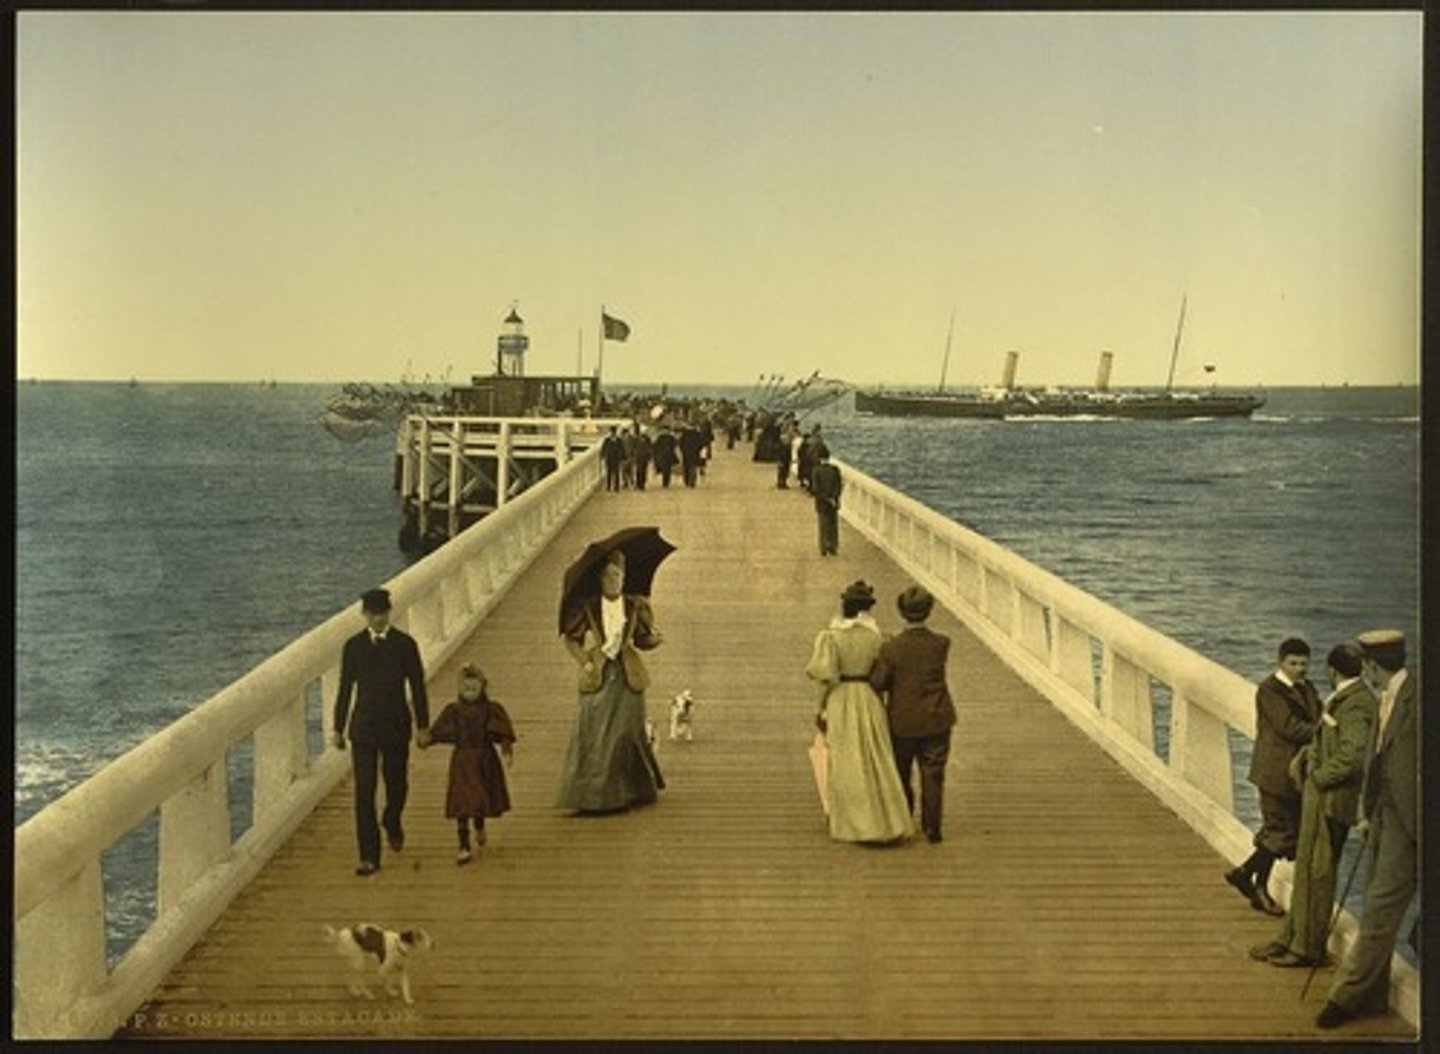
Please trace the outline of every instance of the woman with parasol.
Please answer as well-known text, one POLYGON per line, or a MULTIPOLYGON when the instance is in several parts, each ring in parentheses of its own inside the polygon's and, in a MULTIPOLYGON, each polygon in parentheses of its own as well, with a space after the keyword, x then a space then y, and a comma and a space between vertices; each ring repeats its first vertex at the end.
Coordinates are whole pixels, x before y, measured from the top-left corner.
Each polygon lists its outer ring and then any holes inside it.
POLYGON ((567 573, 560 618, 564 644, 579 668, 579 696, 575 722, 562 770, 556 806, 584 813, 609 812, 655 801, 665 784, 645 730, 645 690, 650 679, 638 651, 656 648, 661 642, 647 594, 654 569, 673 548, 652 528, 630 528, 591 546, 567 573), (639 566, 627 593, 627 561, 639 566))
POLYGON ((858 579, 841 593, 842 611, 816 638, 806 673, 819 687, 818 726, 824 734, 827 760, 824 784, 830 837, 842 841, 881 843, 898 841, 914 833, 914 825, 895 762, 886 711, 868 678, 881 650, 882 636, 868 609, 874 605, 873 587, 858 579))

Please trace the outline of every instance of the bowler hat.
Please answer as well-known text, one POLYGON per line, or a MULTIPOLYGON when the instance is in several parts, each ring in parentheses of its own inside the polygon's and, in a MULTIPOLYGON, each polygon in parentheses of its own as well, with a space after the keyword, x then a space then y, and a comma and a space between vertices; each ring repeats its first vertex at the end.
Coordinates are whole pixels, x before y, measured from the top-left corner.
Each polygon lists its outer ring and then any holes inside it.
POLYGON ((897 606, 900 613, 905 620, 913 622, 923 621, 929 616, 933 608, 934 598, 926 589, 918 585, 911 585, 899 594, 897 601, 897 606))
POLYGON ((458 673, 461 678, 472 678, 485 679, 485 675, 483 670, 479 664, 474 662, 470 662, 463 665, 458 673))
POLYGON ((380 613, 390 611, 392 606, 389 591, 382 588, 372 588, 361 595, 362 610, 371 613, 380 613))
POLYGON ((871 607, 874 603, 874 592, 872 587, 864 581, 858 579, 847 586, 841 595, 842 600, 860 607, 871 607))

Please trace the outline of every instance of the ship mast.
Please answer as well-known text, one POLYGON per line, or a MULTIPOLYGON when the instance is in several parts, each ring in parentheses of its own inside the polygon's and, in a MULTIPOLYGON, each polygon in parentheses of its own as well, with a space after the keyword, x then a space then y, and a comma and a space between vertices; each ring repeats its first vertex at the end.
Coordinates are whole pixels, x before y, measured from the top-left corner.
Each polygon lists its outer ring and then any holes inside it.
POLYGON ((953 330, 955 315, 955 309, 952 307, 947 336, 940 380, 937 392, 943 394, 944 390, 953 334, 953 330))
POLYGON ((1185 314, 1186 304, 1188 293, 1183 296, 1177 326, 1169 371, 1165 388, 1167 393, 1171 390, 1181 341, 1181 335, 1185 314))

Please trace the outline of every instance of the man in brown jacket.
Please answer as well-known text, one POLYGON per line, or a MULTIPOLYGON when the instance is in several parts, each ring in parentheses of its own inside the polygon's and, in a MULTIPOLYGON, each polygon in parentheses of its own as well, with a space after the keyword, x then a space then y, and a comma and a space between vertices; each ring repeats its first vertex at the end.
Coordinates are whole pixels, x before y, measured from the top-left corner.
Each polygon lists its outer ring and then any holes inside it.
POLYGON ((1304 640, 1289 637, 1279 645, 1277 669, 1258 685, 1256 695, 1256 734, 1248 780, 1258 789, 1262 825, 1254 838, 1254 852, 1240 865, 1224 873, 1225 880, 1247 898, 1253 908, 1276 916, 1284 913, 1266 889, 1275 859, 1294 860, 1300 825, 1301 793, 1290 780, 1289 766, 1297 751, 1311 740, 1320 718, 1321 706, 1318 694, 1307 678, 1311 650, 1304 640))
POLYGON ((888 693, 887 707, 894 756, 912 816, 915 804, 910 771, 918 763, 921 783, 921 825, 930 843, 940 843, 944 777, 956 711, 946 683, 946 664, 950 643, 948 636, 931 631, 924 624, 934 606, 931 593, 914 584, 900 594, 896 604, 908 628, 885 641, 869 679, 877 692, 888 693))

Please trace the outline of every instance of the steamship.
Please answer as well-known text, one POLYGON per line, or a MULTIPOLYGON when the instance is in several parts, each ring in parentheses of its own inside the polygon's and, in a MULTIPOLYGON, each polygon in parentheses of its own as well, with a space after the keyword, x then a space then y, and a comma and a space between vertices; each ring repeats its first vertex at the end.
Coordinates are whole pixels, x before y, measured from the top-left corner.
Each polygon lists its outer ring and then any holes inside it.
MULTIPOLYGON (((940 387, 932 392, 890 392, 879 389, 855 390, 855 407, 858 412, 891 416, 1008 419, 1035 417, 1088 417, 1163 420, 1226 417, 1247 417, 1264 404, 1265 398, 1246 393, 1223 393, 1217 390, 1175 390, 1172 384, 1186 307, 1183 299, 1169 374, 1164 390, 1122 389, 1113 391, 1108 385, 1114 354, 1102 351, 1095 385, 1090 388, 1018 388, 1014 384, 1019 352, 1008 351, 1001 385, 967 392, 945 391, 943 368, 940 387)), ((948 365, 950 339, 947 335, 946 361, 948 365)))

